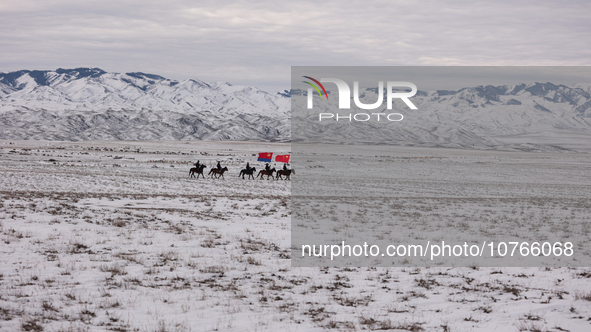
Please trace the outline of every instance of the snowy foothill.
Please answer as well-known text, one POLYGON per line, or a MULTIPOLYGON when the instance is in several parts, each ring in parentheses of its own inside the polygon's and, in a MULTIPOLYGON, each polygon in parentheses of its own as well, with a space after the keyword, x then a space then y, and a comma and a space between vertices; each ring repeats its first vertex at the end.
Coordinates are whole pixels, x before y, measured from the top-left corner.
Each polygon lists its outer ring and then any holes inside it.
MULTIPOLYGON (((290 180, 244 180, 237 175, 247 162, 258 169, 264 165, 255 161, 257 152, 290 153, 289 143, 104 141, 64 142, 1 140, 0 145, 0 331, 355 331, 363 330, 412 331, 586 331, 591 330, 591 268, 521 267, 376 267, 319 268, 291 266, 291 224, 292 208, 290 180), (230 169, 223 179, 189 178, 189 170, 197 160, 207 165, 206 173, 219 161, 230 169)), ((478 166, 475 170, 497 170, 493 177, 532 173, 519 184, 505 186, 498 182, 489 198, 519 187, 542 195, 546 187, 543 176, 552 176, 552 169, 560 169, 561 176, 583 174, 590 164, 588 154, 503 152, 401 147, 398 155, 383 157, 377 147, 365 149, 364 154, 373 154, 373 162, 399 163, 405 179, 400 178, 400 195, 424 197, 424 203, 415 201, 407 218, 416 212, 430 214, 419 209, 428 201, 432 170, 439 170, 450 179, 437 182, 438 194, 452 196, 461 189, 470 194, 479 192, 478 174, 460 179, 456 171, 478 166)), ((589 222, 588 206, 570 206, 566 200, 556 200, 554 209, 579 226, 589 222)), ((452 203, 447 210, 436 206, 431 213, 446 213, 450 219, 465 220, 481 217, 469 205, 461 204, 454 216, 452 203)), ((329 160, 298 170, 294 177, 328 174, 335 162, 329 160)), ((590 181, 581 177, 576 185, 567 182, 559 190, 583 199, 590 181)), ((523 206, 524 218, 542 218, 545 209, 523 206)), ((504 209, 482 208, 492 218, 504 209)))

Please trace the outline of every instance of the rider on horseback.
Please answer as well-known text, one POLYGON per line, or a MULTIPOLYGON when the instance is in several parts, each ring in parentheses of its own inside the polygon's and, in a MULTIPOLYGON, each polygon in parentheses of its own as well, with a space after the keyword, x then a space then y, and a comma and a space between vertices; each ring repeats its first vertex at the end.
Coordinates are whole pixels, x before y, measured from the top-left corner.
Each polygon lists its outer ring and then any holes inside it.
POLYGON ((287 165, 288 164, 284 164, 283 166, 283 170, 286 171, 288 170, 287 165))
POLYGON ((265 168, 266 171, 269 172, 270 172, 271 168, 269 163, 266 163, 265 168))
POLYGON ((218 171, 221 171, 222 169, 220 162, 221 161, 217 161, 217 167, 218 171))
POLYGON ((196 168, 199 169, 200 165, 200 161, 198 160, 195 164, 196 168))
POLYGON ((250 165, 249 167, 249 162, 247 162, 246 166, 246 170, 248 173, 251 169, 250 165))

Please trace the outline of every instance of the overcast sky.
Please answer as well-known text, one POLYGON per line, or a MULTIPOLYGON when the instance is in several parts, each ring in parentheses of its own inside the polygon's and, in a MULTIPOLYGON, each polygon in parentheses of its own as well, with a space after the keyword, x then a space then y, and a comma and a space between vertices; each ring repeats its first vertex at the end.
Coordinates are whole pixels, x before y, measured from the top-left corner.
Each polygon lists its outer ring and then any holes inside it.
POLYGON ((98 67, 109 72, 127 72, 138 71, 160 75, 172 79, 197 78, 206 81, 227 81, 234 84, 254 85, 269 91, 290 89, 290 66, 315 65, 354 65, 358 66, 399 65, 591 65, 591 1, 581 1, 425 1, 238 1, 150 1, 82 1, 66 0, 20 1, 0 0, 0 73, 23 69, 48 69, 86 67, 98 67))

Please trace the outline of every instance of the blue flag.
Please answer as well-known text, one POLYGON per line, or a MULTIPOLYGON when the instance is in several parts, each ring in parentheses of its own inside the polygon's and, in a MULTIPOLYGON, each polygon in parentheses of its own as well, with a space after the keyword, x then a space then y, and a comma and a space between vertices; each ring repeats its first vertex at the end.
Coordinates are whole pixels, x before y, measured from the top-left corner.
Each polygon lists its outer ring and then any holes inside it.
POLYGON ((259 155, 257 161, 270 162, 272 161, 272 157, 273 153, 263 152, 265 153, 259 153, 259 155))

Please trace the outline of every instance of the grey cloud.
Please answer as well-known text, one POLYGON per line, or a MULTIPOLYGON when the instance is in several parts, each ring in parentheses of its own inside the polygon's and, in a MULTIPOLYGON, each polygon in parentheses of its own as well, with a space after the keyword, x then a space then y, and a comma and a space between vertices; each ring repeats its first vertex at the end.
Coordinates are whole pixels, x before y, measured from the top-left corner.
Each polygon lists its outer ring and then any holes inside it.
POLYGON ((60 67, 92 66, 118 72, 141 71, 154 73, 174 79, 197 78, 208 81, 227 81, 237 84, 256 85, 269 90, 289 88, 290 65, 590 65, 591 48, 588 41, 591 27, 586 16, 591 6, 586 1, 562 3, 543 1, 508 2, 422 1, 324 1, 320 2, 244 1, 221 2, 217 1, 106 1, 94 2, 66 1, 22 1, 17 3, 0 5, 0 71, 24 69, 53 69, 60 67))

